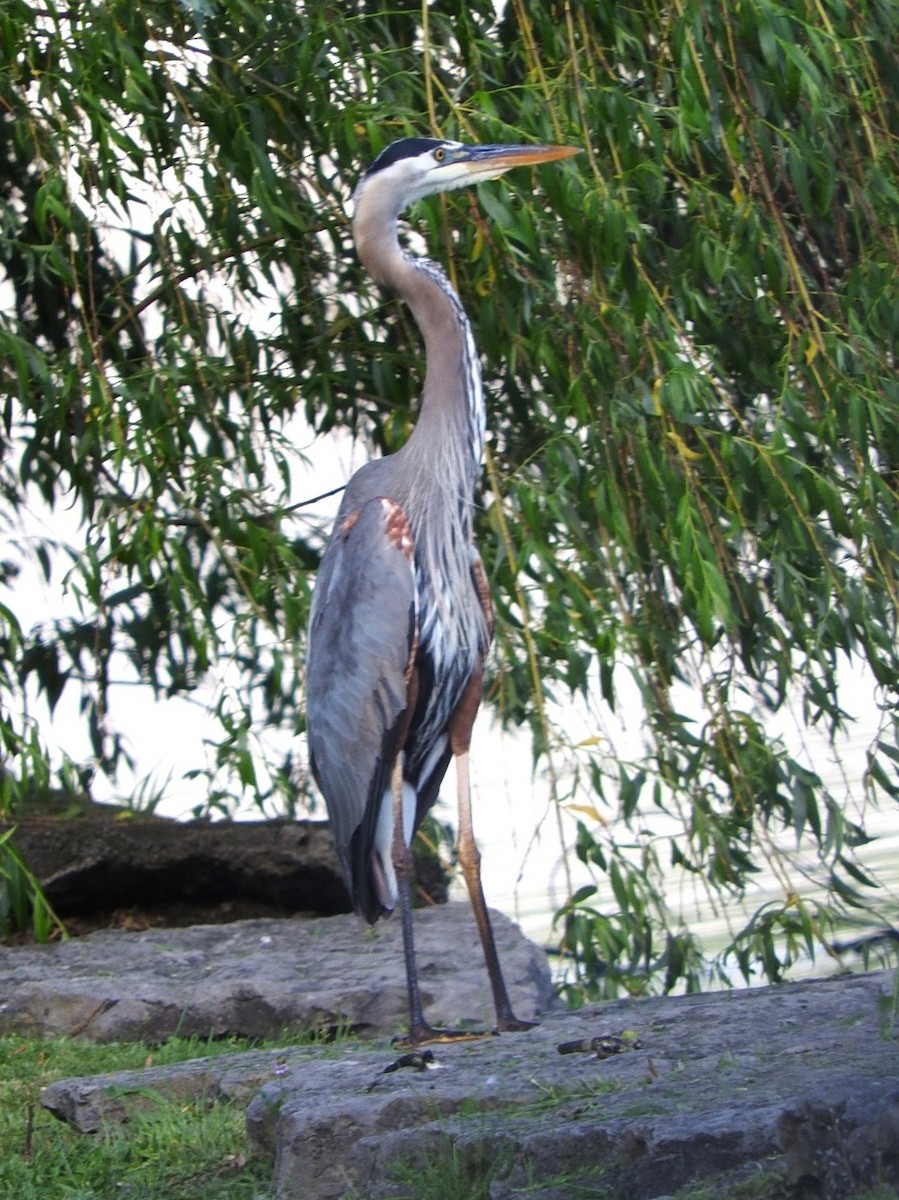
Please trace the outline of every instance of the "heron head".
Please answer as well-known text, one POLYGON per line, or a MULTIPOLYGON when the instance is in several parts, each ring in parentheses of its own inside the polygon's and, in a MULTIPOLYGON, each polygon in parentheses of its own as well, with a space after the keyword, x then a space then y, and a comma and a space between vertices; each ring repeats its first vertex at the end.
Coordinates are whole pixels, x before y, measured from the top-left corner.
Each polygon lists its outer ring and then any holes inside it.
POLYGON ((496 178, 515 166, 531 165, 568 157, 578 152, 578 148, 565 146, 493 145, 467 145, 454 141, 429 138, 406 138, 393 143, 380 153, 360 180, 354 196, 357 211, 362 199, 376 195, 382 204, 391 206, 397 214, 413 202, 426 196, 496 178))

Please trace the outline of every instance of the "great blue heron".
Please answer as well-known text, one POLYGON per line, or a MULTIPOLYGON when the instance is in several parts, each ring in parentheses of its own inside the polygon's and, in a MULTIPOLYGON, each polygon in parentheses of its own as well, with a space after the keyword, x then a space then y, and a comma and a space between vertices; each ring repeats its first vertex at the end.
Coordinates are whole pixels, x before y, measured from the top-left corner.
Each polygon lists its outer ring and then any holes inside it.
POLYGON ((472 727, 481 697, 484 659, 492 637, 493 615, 486 577, 472 538, 472 503, 482 457, 486 417, 478 355, 466 312, 442 268, 400 249, 396 220, 409 203, 432 194, 495 178, 511 168, 568 157, 577 150, 559 146, 473 146, 429 138, 409 138, 391 144, 375 159, 355 190, 353 232, 359 259, 373 278, 405 299, 424 337, 427 364, 419 415, 411 437, 397 453, 364 464, 348 482, 318 574, 310 614, 307 667, 307 725, 312 771, 327 803, 336 848, 355 909, 371 923, 400 903, 410 1015, 410 1042, 419 1043, 450 1034, 432 1029, 425 1021, 415 965, 409 883, 411 837, 436 799, 451 757, 455 755, 458 784, 458 859, 470 894, 491 983, 499 1032, 530 1027, 514 1015, 502 976, 480 878, 480 857, 472 831, 468 755, 472 727))

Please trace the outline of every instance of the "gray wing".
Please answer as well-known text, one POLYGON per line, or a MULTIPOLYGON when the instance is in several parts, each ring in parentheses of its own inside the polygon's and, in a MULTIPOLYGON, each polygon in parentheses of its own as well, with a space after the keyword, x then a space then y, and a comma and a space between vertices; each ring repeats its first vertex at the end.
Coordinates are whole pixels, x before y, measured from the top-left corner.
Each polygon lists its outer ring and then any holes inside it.
POLYGON ((383 909, 372 893, 371 850, 378 811, 390 778, 408 698, 408 682, 416 642, 417 616, 410 527, 400 504, 377 497, 338 521, 320 565, 310 613, 307 659, 307 729, 312 770, 326 801, 334 840, 355 907, 372 921, 383 909))

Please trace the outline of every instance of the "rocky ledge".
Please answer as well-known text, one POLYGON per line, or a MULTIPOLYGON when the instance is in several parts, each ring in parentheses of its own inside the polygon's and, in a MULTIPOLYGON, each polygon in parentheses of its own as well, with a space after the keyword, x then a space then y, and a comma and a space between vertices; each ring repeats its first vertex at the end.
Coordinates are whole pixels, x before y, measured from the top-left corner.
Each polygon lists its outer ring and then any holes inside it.
MULTIPOLYGON (((154 1044, 172 1036, 273 1038, 287 1029, 350 1030, 363 1036, 392 1035, 404 1029, 407 1003, 400 922, 386 919, 370 929, 351 913, 328 918, 241 921, 227 924, 125 933, 107 930, 47 946, 0 947, 0 1032, 83 1037, 98 1041, 140 1040, 154 1044)), ((483 1025, 491 1013, 488 982, 470 905, 457 902, 415 912, 416 947, 426 1016, 432 1023, 483 1025)), ((513 1002, 527 1020, 552 1005, 553 993, 545 954, 500 913, 492 914, 497 943, 513 1002)))
MULTIPOLYGON (((728 1196, 754 1174, 753 1196, 763 1195, 768 1172, 775 1181, 770 1194, 838 1200, 879 1184, 899 1183, 899 983, 895 972, 882 971, 768 988, 592 1005, 575 1012, 545 1011, 538 1026, 524 1033, 431 1047, 426 1054, 405 1055, 386 1038, 244 1055, 54 1084, 42 1103, 84 1131, 127 1118, 154 1090, 246 1104, 251 1144, 273 1161, 273 1190, 280 1200, 405 1197, 411 1193, 397 1182, 400 1171, 446 1170, 488 1179, 489 1200, 567 1200, 576 1195, 625 1195, 635 1200, 652 1200, 701 1181, 709 1199, 728 1196)), ((266 1014, 242 1023, 249 1030, 306 1012, 326 1012, 362 1026, 401 1028, 403 1004, 397 925, 386 924, 370 935, 336 917, 320 930, 270 933, 267 922, 249 922, 241 935, 248 955, 222 967, 223 943, 211 944, 208 931, 171 931, 168 935, 118 935, 120 949, 106 960, 117 967, 82 1000, 79 1013, 115 991, 118 1003, 83 1029, 96 1035, 130 988, 115 979, 129 957, 122 947, 142 945, 146 979, 157 965, 159 985, 185 1020, 199 1012, 203 992, 231 995, 217 1029, 235 1027, 237 1012, 266 1014), (345 984, 339 1003, 321 1000, 325 974, 336 959, 342 961, 345 984), (313 1005, 278 1008, 290 992, 320 996, 313 1005), (270 936, 277 936, 294 969, 274 965, 270 936), (177 980, 192 953, 194 989, 177 980), (241 960, 244 994, 240 1005, 232 997, 241 960), (176 952, 177 938, 193 933, 205 949, 192 943, 176 952), (300 959, 303 937, 312 945, 308 959, 300 959)), ((451 906, 420 915, 422 963, 434 1020, 488 1019, 486 981, 465 912, 451 906), (449 1000, 451 983, 463 990, 464 998, 449 1000)), ((545 967, 539 951, 525 943, 514 959, 514 926, 498 921, 516 1004, 528 1016, 547 1005, 545 967)), ((67 978, 61 948, 49 974, 67 978)))

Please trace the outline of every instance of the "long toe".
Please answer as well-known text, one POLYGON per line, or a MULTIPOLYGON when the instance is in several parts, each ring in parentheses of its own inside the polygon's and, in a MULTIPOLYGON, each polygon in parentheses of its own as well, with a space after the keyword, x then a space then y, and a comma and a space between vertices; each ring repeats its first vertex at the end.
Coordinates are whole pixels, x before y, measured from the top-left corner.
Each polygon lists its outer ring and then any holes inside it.
POLYGON ((537 1027, 540 1022, 523 1020, 511 1015, 497 1021, 495 1028, 495 1033, 522 1032, 537 1027))
MULTIPOLYGON (((392 1044, 396 1049, 407 1049, 428 1044, 445 1044, 466 1041, 474 1041, 494 1036, 494 1031, 479 1030, 433 1028, 425 1023, 414 1027, 407 1036, 394 1038, 392 1044)), ((520 1023, 521 1028, 526 1027, 520 1023)))

